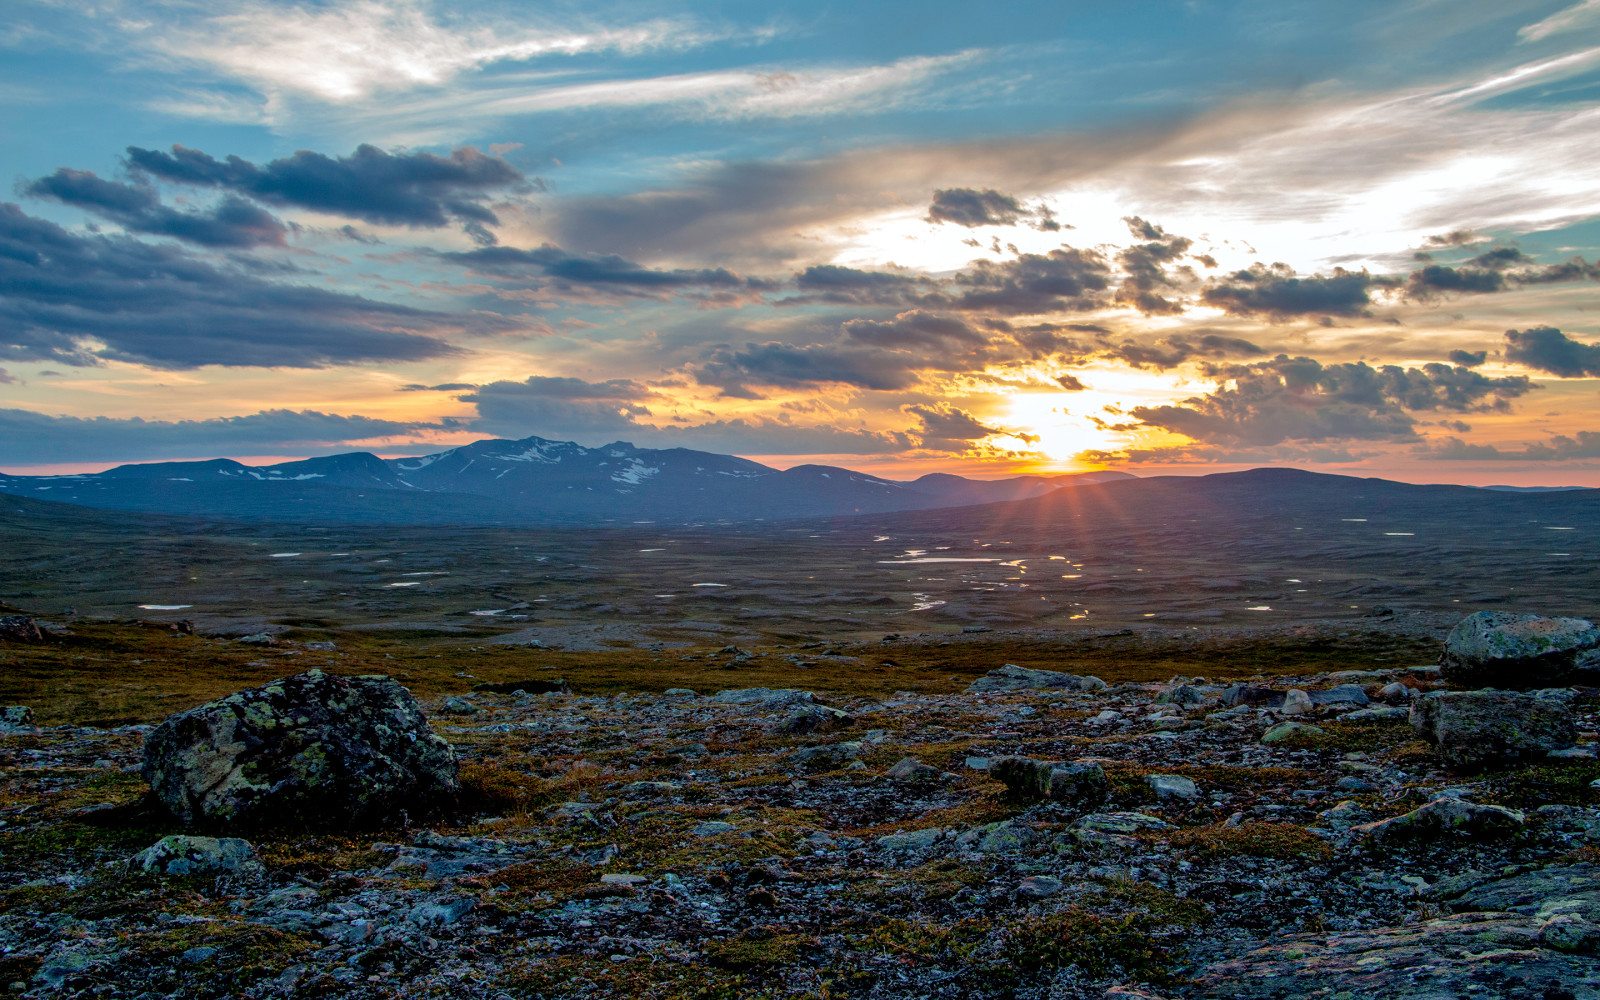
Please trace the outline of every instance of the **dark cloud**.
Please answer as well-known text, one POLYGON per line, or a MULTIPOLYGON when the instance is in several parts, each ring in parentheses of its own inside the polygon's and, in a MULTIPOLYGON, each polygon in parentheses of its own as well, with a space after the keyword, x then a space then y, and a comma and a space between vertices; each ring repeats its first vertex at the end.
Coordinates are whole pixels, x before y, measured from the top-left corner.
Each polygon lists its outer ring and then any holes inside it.
POLYGON ((1311 358, 1280 355, 1274 360, 1247 365, 1213 367, 1207 374, 1225 384, 1206 396, 1191 398, 1178 405, 1132 408, 1127 413, 1151 426, 1186 435, 1204 444, 1229 448, 1273 446, 1287 441, 1317 443, 1342 440, 1417 441, 1416 421, 1407 411, 1479 412, 1508 409, 1510 401, 1534 388, 1526 377, 1489 378, 1465 368, 1430 363, 1421 368, 1373 367, 1361 362, 1324 365, 1311 358))
POLYGON ((134 185, 102 179, 92 172, 63 168, 21 187, 26 196, 52 199, 108 219, 130 231, 172 237, 212 248, 244 248, 261 245, 284 245, 286 229, 277 219, 257 206, 234 196, 225 197, 219 205, 204 211, 179 211, 162 204, 158 193, 152 185, 134 185))
POLYGON ((811 266, 796 276, 796 284, 802 295, 790 301, 816 301, 840 304, 902 306, 913 305, 936 293, 940 283, 928 277, 890 272, 867 271, 835 265, 811 266))
POLYGON ((241 416, 179 421, 54 416, 18 409, 0 409, 0 440, 6 441, 5 460, 17 464, 211 458, 226 455, 301 454, 348 450, 352 441, 412 436, 421 431, 458 429, 452 422, 435 423, 395 421, 356 415, 341 415, 314 411, 272 410, 241 416))
POLYGON ((1238 271, 1202 292, 1201 301, 1235 315, 1264 315, 1277 320, 1309 315, 1357 316, 1365 314, 1371 303, 1369 289, 1391 285, 1393 280, 1374 276, 1365 271, 1353 272, 1337 267, 1329 276, 1315 275, 1300 278, 1288 265, 1278 263, 1268 266, 1259 263, 1246 270, 1238 271))
POLYGON ((1192 240, 1166 233, 1163 229, 1139 217, 1128 217, 1123 220, 1135 238, 1147 241, 1120 251, 1116 257, 1126 276, 1113 296, 1116 303, 1134 308, 1146 315, 1171 315, 1183 312, 1182 304, 1166 298, 1166 290, 1178 287, 1178 278, 1194 279, 1193 271, 1186 268, 1170 269, 1192 247, 1192 240))
POLYGON ((1450 362, 1456 365, 1469 368, 1481 365, 1487 360, 1488 351, 1469 352, 1461 349, 1456 349, 1449 352, 1447 357, 1450 362))
POLYGON ((5 368, 0 368, 0 384, 19 384, 20 380, 13 376, 5 368))
POLYGON ((904 411, 917 417, 921 426, 918 432, 921 447, 932 450, 951 451, 964 450, 976 442, 993 435, 1012 435, 1029 442, 1038 440, 1036 436, 987 425, 968 412, 943 401, 933 404, 913 404, 903 407, 904 411))
POLYGON ((1431 264, 1412 272, 1406 284, 1406 293, 1410 298, 1427 299, 1446 293, 1483 294, 1503 291, 1513 287, 1583 280, 1600 280, 1600 264, 1591 264, 1579 255, 1553 265, 1539 265, 1535 259, 1516 248, 1496 247, 1456 266, 1431 264))
POLYGON ((794 346, 776 341, 759 344, 747 344, 743 351, 723 347, 714 350, 707 361, 695 369, 695 377, 700 383, 719 387, 727 394, 744 398, 760 398, 749 386, 756 385, 794 388, 822 384, 840 384, 878 391, 894 391, 909 388, 918 382, 916 371, 924 365, 920 356, 902 352, 844 348, 833 346, 794 346))
POLYGON ((460 391, 478 388, 477 384, 467 383, 444 383, 435 385, 410 384, 399 387, 398 391, 414 392, 419 391, 460 391))
POLYGON ((1592 376, 1600 376, 1600 344, 1585 344, 1571 339, 1558 329, 1551 327, 1535 327, 1523 331, 1508 330, 1505 335, 1506 344, 1505 357, 1509 361, 1565 378, 1592 376))
MULTIPOLYGON (((458 352, 429 333, 461 329, 463 323, 444 314, 414 309, 313 287, 269 281, 241 267, 227 267, 199 260, 171 244, 153 245, 126 236, 76 235, 53 223, 26 215, 16 205, 0 203, 0 358, 49 361, 82 366, 114 359, 177 369, 205 366, 315 367, 366 361, 422 360, 458 352)), ((504 327, 498 318, 476 317, 473 328, 485 331, 504 327)))
POLYGON ((953 282, 963 290, 952 303, 955 308, 1008 315, 1091 310, 1103 304, 1103 293, 1110 285, 1110 267, 1102 256, 1094 251, 1063 247, 1044 254, 1021 254, 1009 261, 975 261, 969 269, 958 273, 953 282))
POLYGON ((227 190, 267 204, 312 210, 387 225, 432 229, 456 222, 496 225, 499 218, 483 203, 494 194, 528 188, 529 181, 507 162, 465 146, 444 157, 429 153, 390 153, 363 143, 349 157, 331 157, 305 149, 260 166, 232 155, 220 161, 201 151, 174 145, 169 153, 128 146, 128 163, 133 169, 166 182, 227 190))
POLYGON ((941 347, 947 345, 977 345, 985 342, 987 338, 960 319, 912 309, 885 321, 858 319, 846 321, 842 328, 846 341, 883 348, 941 347))
POLYGON ((1600 458, 1600 431, 1579 431, 1572 435, 1556 435, 1547 442, 1537 442, 1527 445, 1522 450, 1504 450, 1491 445, 1473 444, 1457 438, 1450 438, 1418 451, 1419 457, 1442 460, 1507 460, 1550 461, 1600 458))
POLYGON ((1015 198, 992 189, 954 188, 935 190, 926 221, 937 223, 951 223, 970 228, 989 225, 1011 225, 1032 212, 1020 205, 1015 198))
POLYGON ((693 290, 744 292, 760 292, 775 289, 777 285, 758 278, 746 278, 724 268, 682 269, 653 269, 613 254, 574 254, 550 243, 535 249, 521 249, 503 246, 486 246, 472 251, 439 253, 437 257, 465 267, 476 273, 516 281, 529 281, 567 291, 603 290, 626 295, 656 295, 693 290))
POLYGON ((1216 334, 1177 335, 1146 345, 1126 341, 1119 345, 1103 347, 1097 352, 1098 356, 1121 361, 1133 367, 1163 370, 1175 367, 1196 357, 1212 359, 1259 356, 1267 352, 1253 343, 1242 339, 1216 334))
POLYGON ((1089 387, 1078 378, 1070 374, 1063 374, 1056 377, 1055 380, 1061 387, 1064 391, 1086 391, 1089 387))
POLYGON ((1456 247, 1487 241, 1487 237, 1472 231, 1463 229, 1453 231, 1449 233, 1429 236, 1426 241, 1426 245, 1432 247, 1456 247))

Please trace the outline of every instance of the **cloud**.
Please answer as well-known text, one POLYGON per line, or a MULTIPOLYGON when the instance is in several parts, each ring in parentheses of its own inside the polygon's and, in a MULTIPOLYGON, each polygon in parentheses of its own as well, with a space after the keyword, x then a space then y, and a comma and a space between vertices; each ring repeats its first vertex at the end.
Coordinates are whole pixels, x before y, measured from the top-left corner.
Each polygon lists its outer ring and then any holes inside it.
POLYGON ((172 237, 211 248, 246 248, 261 245, 284 245, 286 229, 275 217, 247 201, 231 196, 204 212, 178 211, 162 204, 154 186, 138 186, 102 179, 92 172, 60 168, 53 173, 24 185, 21 192, 28 196, 53 199, 111 220, 129 231, 172 237))
POLYGON ((1600 431, 1579 431, 1572 435, 1555 435, 1547 442, 1530 443, 1520 450, 1504 450, 1492 445, 1474 444, 1452 437, 1418 450, 1418 456, 1425 459, 1479 461, 1515 460, 1520 461, 1553 461, 1600 458, 1600 431))
POLYGON ((945 451, 960 451, 985 438, 997 435, 1012 435, 1027 441, 1038 441, 1037 436, 987 425, 966 411, 942 401, 934 404, 911 404, 903 407, 904 411, 917 417, 921 426, 919 432, 922 448, 945 451))
POLYGON ((822 302, 839 304, 900 306, 916 304, 935 294, 940 282, 926 276, 893 272, 870 271, 835 265, 813 265, 796 276, 795 282, 802 295, 783 302, 822 302))
POLYGON ((1472 352, 1460 349, 1450 350, 1447 360, 1456 365, 1469 368, 1479 366, 1485 363, 1488 354, 1487 350, 1472 352))
POLYGON ((1062 247, 1043 254, 1024 253, 1009 261, 975 260, 969 269, 956 274, 953 282, 964 290, 950 302, 954 308, 993 312, 1008 315, 1091 310, 1102 305, 1104 292, 1110 285, 1110 267, 1097 251, 1062 247))
MULTIPOLYGON (((1123 249, 1116 257, 1126 276, 1113 297, 1116 303, 1134 308, 1146 315, 1172 315, 1183 312, 1183 306, 1166 298, 1162 290, 1178 287, 1174 275, 1168 271, 1168 266, 1183 257, 1192 245, 1192 239, 1167 234, 1162 228, 1136 216, 1123 219, 1133 236, 1147 242, 1123 249)), ((1194 278, 1193 271, 1188 271, 1183 277, 1194 278)))
POLYGON ((1054 381, 1065 391, 1086 391, 1089 387, 1079 379, 1073 375, 1064 373, 1055 377, 1054 381))
POLYGON ((743 277, 725 268, 673 269, 653 269, 613 254, 577 254, 548 243, 534 249, 521 249, 503 246, 482 247, 471 251, 438 253, 438 258, 464 266, 477 273, 513 280, 545 279, 557 289, 604 289, 627 294, 652 294, 693 289, 717 291, 763 291, 777 288, 775 284, 761 279, 743 277))
POLYGON ((175 60, 206 65, 224 76, 249 82, 272 94, 295 93, 334 103, 361 101, 376 93, 442 85, 463 74, 498 63, 602 52, 632 54, 695 48, 728 35, 684 20, 654 20, 610 27, 584 23, 555 28, 547 15, 534 28, 528 18, 507 16, 492 20, 457 11, 443 19, 423 0, 363 0, 331 7, 254 2, 236 3, 195 23, 176 22, 151 38, 152 46, 175 60))
POLYGON ((1364 316, 1371 304, 1369 289, 1391 285, 1391 279, 1376 277, 1365 271, 1355 272, 1335 267, 1331 275, 1298 276, 1286 264, 1276 263, 1269 267, 1258 263, 1248 269, 1235 272, 1223 281, 1204 290, 1201 296, 1203 302, 1235 315, 1263 315, 1277 320, 1310 315, 1364 316))
POLYGON ((1121 361, 1135 368, 1147 368, 1161 370, 1173 368, 1194 358, 1217 358, 1259 356, 1267 352, 1253 343, 1242 339, 1216 334, 1182 334, 1169 337, 1150 345, 1143 345, 1128 341, 1118 345, 1104 347, 1095 352, 1098 357, 1121 361))
POLYGON ((896 315, 892 320, 851 319, 841 325, 846 341, 888 349, 921 348, 936 348, 960 345, 974 346, 986 342, 985 335, 974 329, 963 320, 918 310, 913 310, 896 315))
POLYGON ((1509 409, 1509 402, 1534 388, 1526 377, 1489 378, 1465 368, 1430 363, 1420 368, 1372 367, 1362 362, 1325 365, 1311 358, 1280 355, 1273 360, 1247 365, 1215 367, 1208 372, 1220 385, 1209 395, 1187 399, 1181 405, 1135 406, 1126 412, 1150 426, 1185 435, 1203 444, 1227 448, 1272 446, 1285 442, 1313 443, 1354 440, 1407 442, 1417 440, 1416 421, 1407 411, 1480 412, 1509 409))
POLYGON ((1021 217, 1032 214, 1013 197, 992 189, 953 188, 935 190, 926 221, 937 223, 952 223, 969 228, 992 225, 1012 225, 1021 217))
POLYGON ((695 379, 702 384, 720 387, 727 394, 744 398, 760 398, 749 386, 754 385, 794 388, 826 384, 839 384, 877 391, 895 391, 910 388, 918 383, 917 371, 923 364, 923 358, 909 353, 815 345, 797 346, 779 342, 749 343, 742 351, 726 347, 714 349, 707 360, 694 369, 695 379))
POLYGON ((640 421, 664 419, 649 408, 664 399, 649 387, 624 378, 591 384, 580 379, 534 376, 521 382, 503 381, 488 384, 458 398, 476 404, 479 416, 470 423, 471 430, 518 438, 531 434, 598 444, 622 438, 648 447, 683 447, 732 453, 769 454, 876 454, 910 447, 913 441, 903 433, 824 425, 801 425, 781 420, 740 418, 681 423, 663 427, 640 421))
POLYGON ((127 150, 129 166, 144 175, 171 183, 226 190, 267 204, 326 213, 383 225, 438 229, 454 220, 482 225, 498 224, 498 217, 483 202, 496 193, 525 188, 530 182, 506 161, 480 153, 470 146, 457 149, 446 158, 430 153, 390 153, 363 143, 349 157, 331 157, 305 149, 260 166, 232 155, 221 161, 201 151, 174 144, 170 153, 130 146, 127 150))
POLYGON ((465 383, 456 382, 433 385, 415 384, 409 384, 399 387, 397 391, 411 392, 424 391, 459 391, 477 389, 477 385, 473 383, 465 383))
POLYGON ((1587 279, 1600 281, 1600 263, 1590 264, 1579 255, 1561 263, 1541 266, 1517 248, 1501 247, 1487 251, 1458 266, 1431 264, 1412 272, 1407 281, 1405 295, 1418 299, 1430 299, 1442 293, 1490 293, 1503 291, 1514 286, 1546 284, 1587 279))
POLYGON ((1505 353, 1506 360, 1565 378, 1600 376, 1600 344, 1591 345, 1572 340, 1558 329, 1546 326, 1531 328, 1523 331, 1508 330, 1505 335, 1506 346, 1505 353))
POLYGON ((203 261, 171 245, 152 245, 126 236, 76 235, 53 223, 27 215, 15 204, 0 203, 0 358, 47 361, 82 366, 116 359, 174 370, 202 366, 318 367, 367 361, 414 361, 456 354, 459 350, 429 334, 473 328, 485 332, 513 325, 494 316, 463 319, 308 286, 271 282, 244 270, 203 261))
POLYGON ((0 440, 6 441, 5 460, 16 465, 75 462, 134 461, 238 455, 325 453, 350 449, 350 443, 381 438, 410 437, 424 431, 456 429, 450 422, 397 421, 356 415, 342 415, 309 410, 269 410, 246 415, 195 420, 165 421, 128 418, 53 416, 20 409, 0 409, 0 440))
POLYGON ((1563 9, 1537 22, 1518 29, 1519 42, 1536 42, 1555 34, 1576 29, 1600 19, 1600 0, 1581 0, 1579 2, 1563 9))

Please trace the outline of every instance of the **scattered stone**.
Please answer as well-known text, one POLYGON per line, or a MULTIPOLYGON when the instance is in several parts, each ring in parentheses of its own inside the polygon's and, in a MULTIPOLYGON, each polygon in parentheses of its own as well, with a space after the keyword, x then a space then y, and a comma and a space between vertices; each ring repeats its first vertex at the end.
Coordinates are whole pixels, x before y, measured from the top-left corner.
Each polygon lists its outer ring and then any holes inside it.
POLYGON ((667 689, 663 692, 663 697, 676 698, 691 698, 695 696, 695 691, 691 689, 674 687, 667 689))
POLYGON ((388 676, 339 677, 314 670, 229 696, 170 717, 148 734, 145 743, 143 774, 163 803, 185 823, 214 823, 237 827, 299 823, 317 826, 354 827, 424 819, 452 809, 460 792, 456 757, 450 745, 433 733, 411 693, 388 676))
POLYGON ((1446 639, 1440 663, 1444 680, 1458 685, 1476 687, 1489 686, 1522 690, 1571 684, 1580 671, 1600 671, 1600 629, 1587 620, 1575 618, 1552 618, 1506 612, 1481 611, 1469 616, 1454 627, 1446 639))
POLYGON ((701 838, 710 838, 736 832, 739 827, 730 823, 719 821, 707 821, 699 824, 690 831, 691 835, 701 838))
POLYGON ((1495 805, 1479 805, 1456 797, 1442 797, 1407 813, 1388 819, 1355 827, 1351 832, 1356 838, 1378 844, 1406 840, 1433 839, 1453 835, 1486 838, 1505 836, 1514 833, 1526 823, 1526 815, 1519 811, 1495 805))
POLYGON ((1383 686, 1379 692, 1379 697, 1385 701, 1392 703, 1403 703, 1421 692, 1400 682, 1392 682, 1383 686))
POLYGON ((850 741, 802 748, 793 752, 789 758, 791 762, 807 770, 826 770, 844 767, 858 758, 862 748, 862 742, 850 741))
POLYGON ((1487 689, 1461 692, 1431 692, 1415 700, 1409 712, 1412 726, 1422 738, 1434 744, 1444 757, 1456 764, 1480 764, 1488 761, 1543 754, 1572 746, 1576 740, 1576 725, 1572 709, 1559 698, 1487 689))
POLYGON ((1272 744, 1280 742, 1297 734, 1314 735, 1324 734, 1324 730, 1317 726, 1290 720, 1278 723, 1267 730, 1260 739, 1262 744, 1272 744))
POLYGON ((944 830, 936 827, 887 835, 878 838, 876 844, 880 849, 888 851, 916 851, 925 850, 932 847, 944 838, 944 830))
POLYGON ((733 689, 720 691, 710 699, 720 704, 743 705, 760 705, 767 708, 777 708, 800 702, 810 702, 815 699, 812 692, 795 689, 771 689, 759 688, 733 689))
POLYGON ((0 641, 25 642, 42 642, 46 638, 34 617, 23 615, 13 616, 0 616, 0 641))
POLYGON ((939 780, 943 773, 939 769, 921 762, 914 758, 908 757, 899 761, 885 772, 887 777, 900 781, 916 783, 930 782, 939 780))
POLYGON ((1359 709, 1339 716, 1340 721, 1365 722, 1372 722, 1405 719, 1409 717, 1409 710, 1403 707, 1382 706, 1373 708, 1359 709))
POLYGON ((992 759, 988 770, 990 775, 1003 783, 1012 797, 1022 801, 1036 801, 1049 796, 1053 765, 1029 758, 1016 756, 1004 756, 992 759))
POLYGON ((255 646, 276 646, 278 641, 275 635, 264 632, 259 632, 239 637, 235 641, 241 644, 255 646))
POLYGON ((1158 694, 1154 702, 1160 704, 1173 704, 1183 706, 1194 706, 1202 704, 1207 700, 1206 695, 1194 687, 1188 684, 1179 684, 1158 694))
POLYGON ((1229 706, 1241 706, 1274 708, 1281 707, 1285 701, 1285 693, 1270 688, 1250 685, 1236 685, 1225 690, 1222 696, 1222 701, 1229 706))
POLYGON ((1104 690, 1106 686, 1105 682, 1094 676, 1080 676, 1067 673, 1023 668, 1013 664, 1006 664, 976 680, 966 689, 970 693, 977 693, 1037 689, 1059 689, 1088 692, 1104 690))
POLYGON ((1189 802, 1198 798, 1199 793, 1196 783, 1188 777, 1168 774, 1148 774, 1145 781, 1155 794, 1158 802, 1189 802))
POLYGON ((449 696, 442 701, 439 710, 441 715, 460 716, 467 716, 479 714, 485 710, 458 696, 449 696))
POLYGON ((29 706, 2 706, 0 710, 0 732, 13 732, 32 729, 36 727, 35 715, 29 706))
POLYGON ((262 864, 249 841, 237 838, 217 838, 201 836, 174 835, 165 837, 129 860, 131 866, 145 872, 176 875, 219 874, 259 874, 262 870, 262 864))

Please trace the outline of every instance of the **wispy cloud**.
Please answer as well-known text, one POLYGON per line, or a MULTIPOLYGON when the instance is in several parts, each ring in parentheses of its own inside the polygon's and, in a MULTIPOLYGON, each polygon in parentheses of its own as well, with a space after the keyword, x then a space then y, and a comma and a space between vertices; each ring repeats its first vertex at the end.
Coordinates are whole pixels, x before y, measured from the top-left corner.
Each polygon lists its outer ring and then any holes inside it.
POLYGON ((628 25, 592 26, 541 25, 529 28, 527 17, 447 22, 428 0, 367 0, 329 7, 248 2, 195 23, 167 26, 146 36, 146 45, 169 60, 205 65, 226 78, 251 84, 270 94, 298 94, 329 102, 354 102, 380 92, 445 85, 460 75, 497 63, 594 52, 635 53, 696 48, 729 37, 730 33, 683 20, 659 19, 628 25))
POLYGON ((1582 1, 1564 9, 1538 22, 1526 26, 1518 30, 1519 40, 1526 42, 1540 41, 1552 35, 1578 29, 1600 20, 1600 0, 1580 0, 1582 1))

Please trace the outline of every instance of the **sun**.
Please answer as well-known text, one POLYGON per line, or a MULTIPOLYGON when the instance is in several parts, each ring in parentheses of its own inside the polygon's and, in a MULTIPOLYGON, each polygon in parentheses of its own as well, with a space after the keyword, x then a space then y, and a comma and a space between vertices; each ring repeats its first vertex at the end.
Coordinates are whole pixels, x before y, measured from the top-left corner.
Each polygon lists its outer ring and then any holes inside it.
POLYGON ((1088 388, 1071 392, 1042 388, 1038 391, 1019 391, 1010 395, 995 422, 1038 439, 1030 443, 1015 435, 996 436, 995 443, 1012 443, 1017 449, 1036 451, 1057 462, 1068 462, 1084 451, 1116 451, 1136 444, 1142 446, 1166 442, 1174 436, 1151 429, 1141 429, 1141 421, 1127 414, 1134 407, 1170 404, 1195 395, 1195 386, 1185 385, 1170 373, 1150 372, 1123 366, 1104 366, 1076 370, 1073 374, 1088 388))

